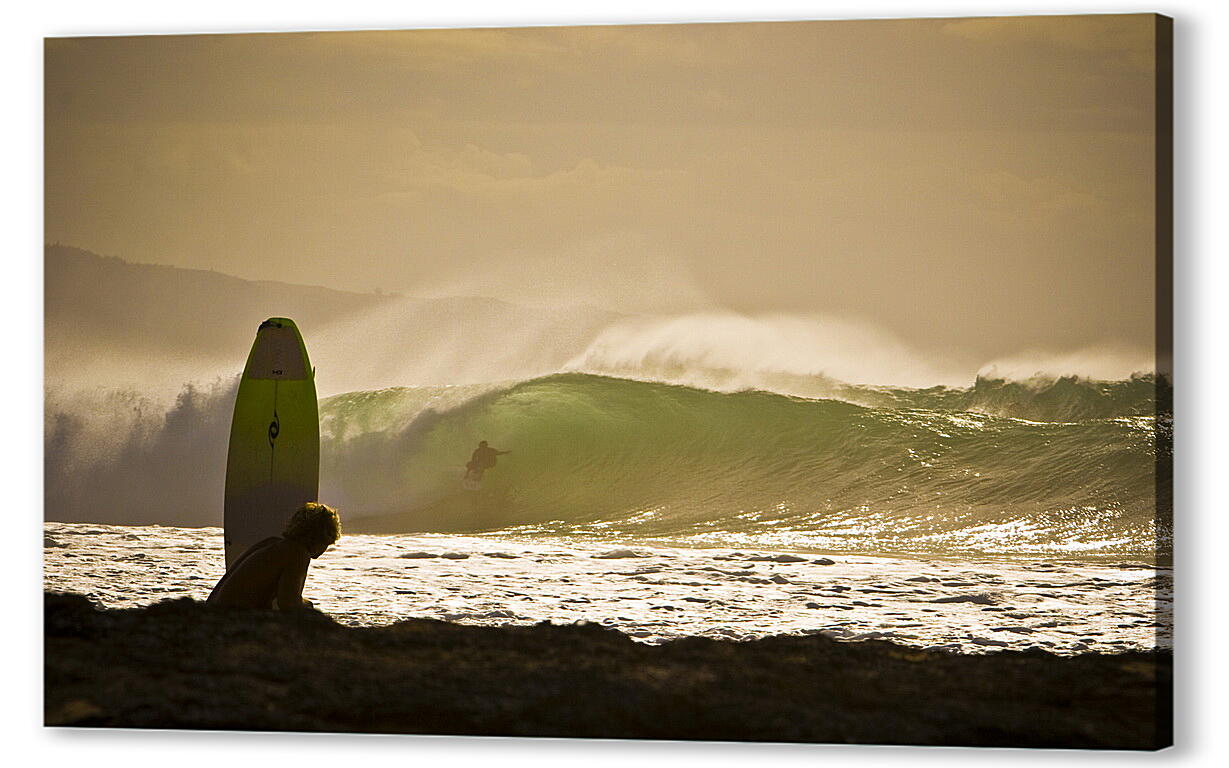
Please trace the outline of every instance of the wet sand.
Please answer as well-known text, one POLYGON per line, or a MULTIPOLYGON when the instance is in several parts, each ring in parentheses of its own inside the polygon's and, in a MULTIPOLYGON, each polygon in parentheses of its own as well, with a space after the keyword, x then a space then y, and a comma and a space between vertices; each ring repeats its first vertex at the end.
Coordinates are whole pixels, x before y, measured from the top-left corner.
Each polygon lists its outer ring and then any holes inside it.
POLYGON ((1157 749, 1172 743, 1170 699, 1172 656, 1167 650, 1059 656, 1040 650, 973 655, 912 648, 883 641, 842 642, 820 635, 771 637, 742 642, 697 637, 649 645, 597 624, 478 627, 417 618, 379 627, 347 627, 314 610, 292 614, 218 609, 187 598, 126 610, 104 610, 81 595, 46 594, 45 722, 58 726, 572 737, 1115 749, 1157 749))

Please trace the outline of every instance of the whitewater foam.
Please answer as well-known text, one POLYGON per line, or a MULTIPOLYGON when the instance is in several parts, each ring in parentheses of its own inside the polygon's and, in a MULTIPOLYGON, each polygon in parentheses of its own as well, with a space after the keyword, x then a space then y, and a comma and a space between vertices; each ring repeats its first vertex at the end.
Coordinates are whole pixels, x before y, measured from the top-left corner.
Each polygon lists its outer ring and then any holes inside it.
MULTIPOLYGON (((678 544, 892 554, 1045 554, 1145 560, 1168 556, 1167 486, 1157 484, 1156 466, 1171 451, 1172 421, 1156 416, 1157 394, 1169 385, 1145 376, 1109 383, 1060 378, 1047 384, 979 379, 973 387, 914 390, 844 386, 843 399, 811 399, 759 391, 727 392, 585 374, 560 374, 527 381, 468 386, 395 388, 336 396, 322 400, 322 499, 342 508, 349 522, 372 532, 511 530, 523 535, 667 539, 678 544), (459 486, 464 462, 479 438, 515 451, 487 476, 482 492, 466 493, 459 486)), ((143 401, 104 393, 84 410, 78 401, 48 398, 46 509, 49 519, 217 524, 233 386, 187 389, 165 414, 143 401), (98 409, 116 412, 106 424, 89 418, 98 409)))
MULTIPOLYGON (((1105 652, 1171 646, 1168 619, 1172 580, 1168 571, 1067 561, 919 560, 839 555, 826 566, 796 553, 797 560, 779 561, 769 552, 637 546, 638 559, 595 557, 619 548, 609 541, 481 536, 347 536, 312 564, 304 593, 324 612, 350 625, 384 625, 412 616, 484 625, 591 622, 614 628, 644 642, 657 643, 690 635, 743 640, 773 635, 823 633, 848 641, 888 637, 907 645, 977 653, 1034 647, 1065 654, 1089 650, 1105 652), (434 557, 402 558, 413 551, 434 557), (495 551, 515 557, 482 556, 495 551)), ((67 546, 44 550, 46 589, 81 593, 108 607, 131 607, 183 596, 203 601, 224 570, 220 528, 101 527, 48 522, 44 533, 67 546)))

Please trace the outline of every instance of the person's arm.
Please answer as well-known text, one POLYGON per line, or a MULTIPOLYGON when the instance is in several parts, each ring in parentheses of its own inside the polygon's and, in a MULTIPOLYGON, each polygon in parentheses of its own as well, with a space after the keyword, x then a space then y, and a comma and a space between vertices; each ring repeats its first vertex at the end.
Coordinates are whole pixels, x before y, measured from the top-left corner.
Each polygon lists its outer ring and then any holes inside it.
POLYGON ((302 594, 310 559, 307 553, 296 545, 288 547, 289 551, 278 582, 275 603, 278 610, 287 610, 301 608, 307 605, 311 605, 310 601, 305 601, 302 594))
POLYGON ((511 453, 511 450, 501 451, 496 450, 496 455, 502 455, 506 454, 511 453))

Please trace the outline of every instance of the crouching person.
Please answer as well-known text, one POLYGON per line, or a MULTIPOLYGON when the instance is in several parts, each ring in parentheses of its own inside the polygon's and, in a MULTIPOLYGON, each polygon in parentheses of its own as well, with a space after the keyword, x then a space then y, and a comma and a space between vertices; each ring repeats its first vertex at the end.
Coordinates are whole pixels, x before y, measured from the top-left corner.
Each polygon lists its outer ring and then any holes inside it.
POLYGON ((207 600, 209 604, 228 607, 292 609, 309 607, 313 604, 302 596, 306 575, 311 560, 318 557, 340 538, 340 521, 336 510, 322 504, 309 502, 294 513, 280 537, 271 537, 254 544, 232 565, 214 588, 207 600))

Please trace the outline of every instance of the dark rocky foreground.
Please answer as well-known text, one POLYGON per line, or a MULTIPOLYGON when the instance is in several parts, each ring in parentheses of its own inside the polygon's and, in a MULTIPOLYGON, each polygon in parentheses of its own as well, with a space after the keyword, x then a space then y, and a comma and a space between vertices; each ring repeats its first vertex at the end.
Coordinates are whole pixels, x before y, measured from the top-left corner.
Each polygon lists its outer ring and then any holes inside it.
POLYGON ((45 720, 48 725, 151 728, 417 733, 487 735, 1136 749, 1156 749, 1170 744, 1171 654, 1149 653, 1060 657, 1037 651, 968 656, 915 650, 880 641, 841 643, 819 636, 782 636, 744 643, 693 638, 650 647, 595 625, 484 628, 413 619, 378 628, 348 628, 313 610, 293 614, 219 609, 185 599, 124 611, 101 611, 81 595, 45 595, 45 720))

